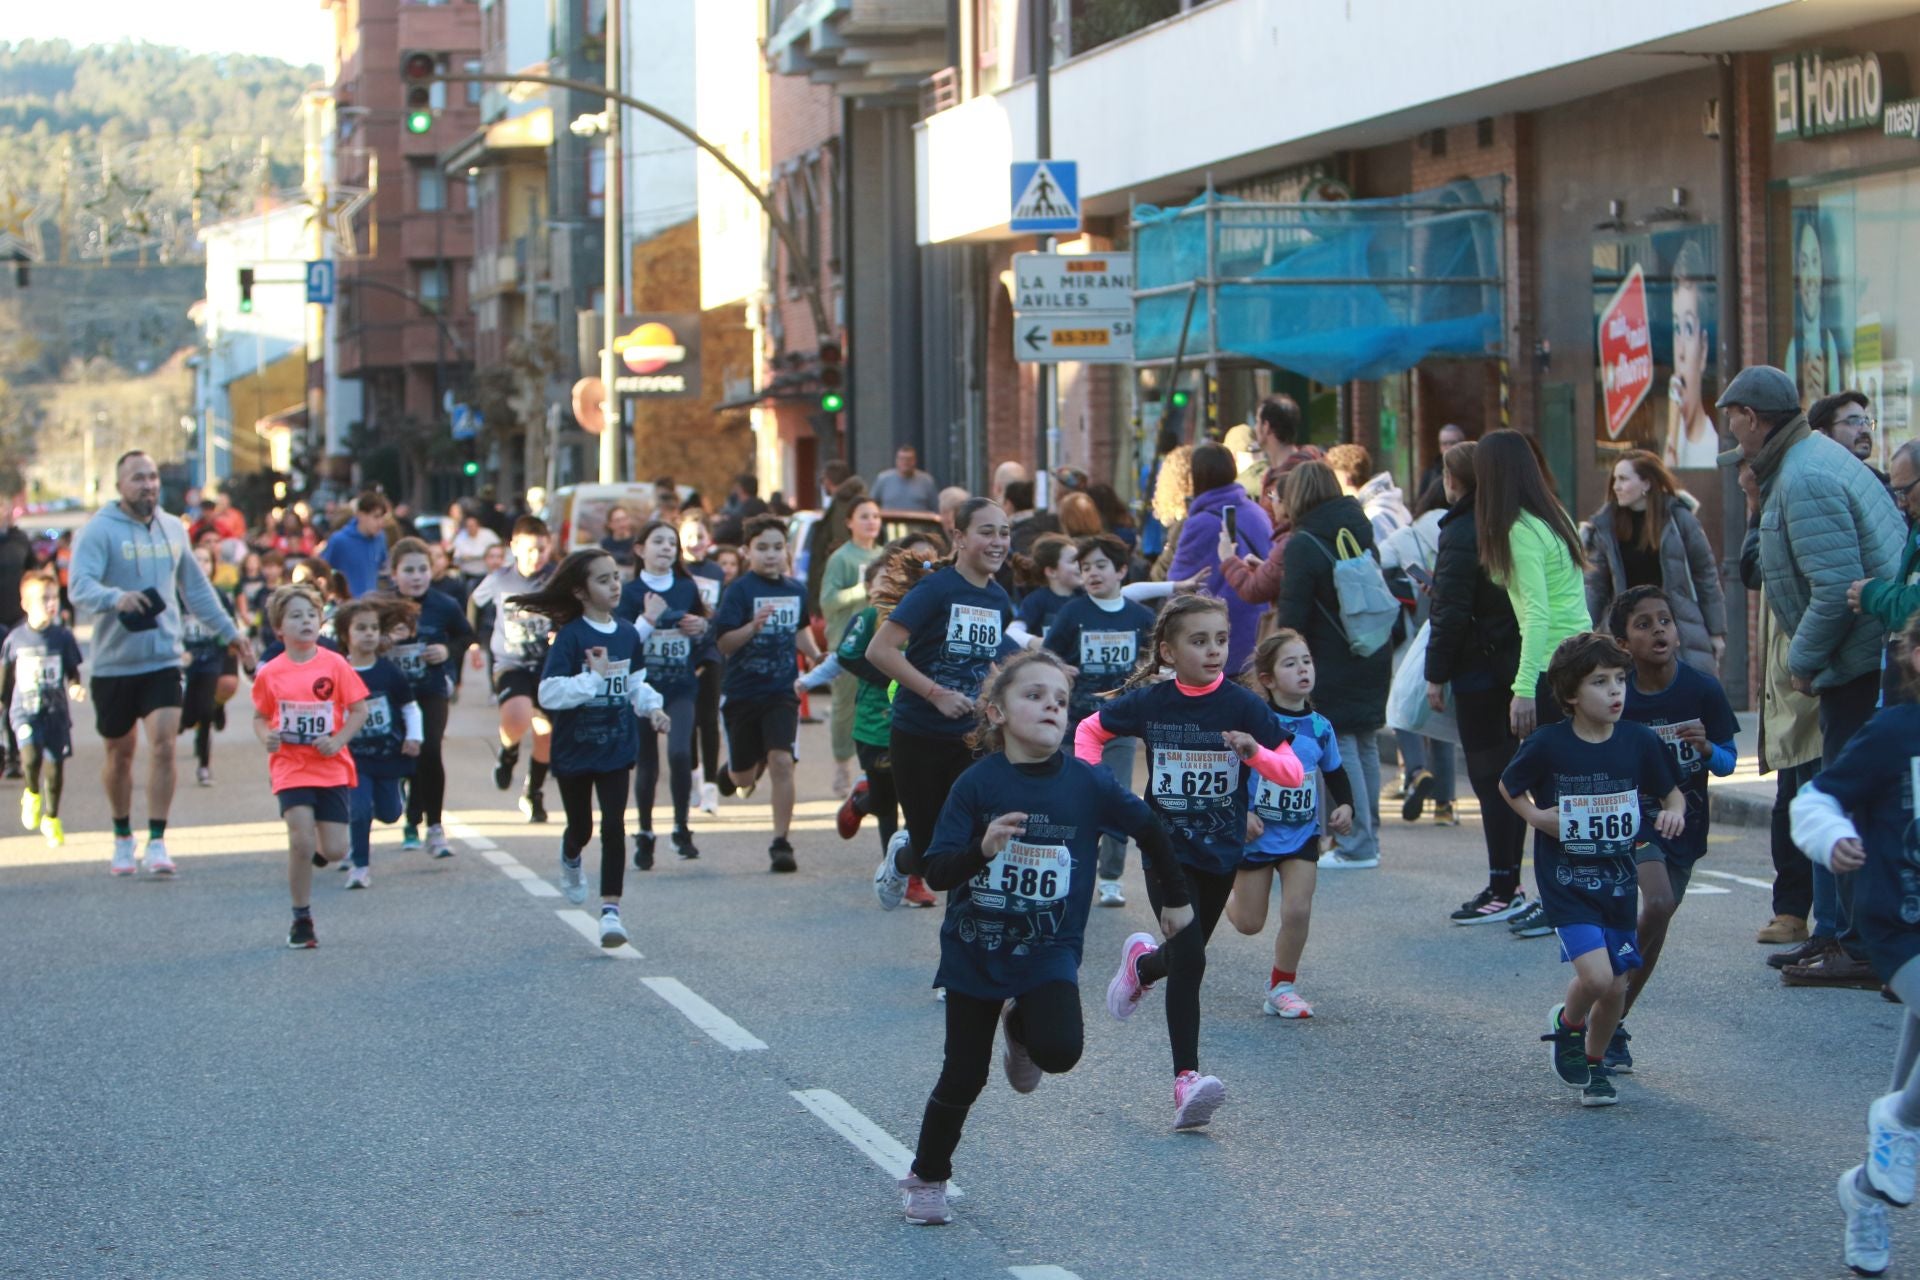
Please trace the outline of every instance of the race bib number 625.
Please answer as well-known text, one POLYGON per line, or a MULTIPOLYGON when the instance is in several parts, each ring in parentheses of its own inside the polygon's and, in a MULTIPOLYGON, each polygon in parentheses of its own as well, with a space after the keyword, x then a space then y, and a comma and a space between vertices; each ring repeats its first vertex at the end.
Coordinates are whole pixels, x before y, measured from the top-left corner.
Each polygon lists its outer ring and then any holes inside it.
POLYGON ((1155 751, 1153 759, 1152 786, 1153 794, 1163 801, 1177 801, 1193 807, 1207 807, 1228 800, 1234 793, 1238 778, 1239 758, 1230 750, 1180 749, 1163 748, 1155 751))

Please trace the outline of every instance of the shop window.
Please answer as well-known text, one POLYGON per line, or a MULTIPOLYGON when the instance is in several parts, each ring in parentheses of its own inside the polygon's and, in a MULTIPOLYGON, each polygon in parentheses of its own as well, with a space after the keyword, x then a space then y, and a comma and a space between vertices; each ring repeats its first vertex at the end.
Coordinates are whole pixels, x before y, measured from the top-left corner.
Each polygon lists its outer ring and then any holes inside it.
POLYGON ((430 161, 425 163, 416 162, 411 164, 416 198, 415 209, 426 212, 438 212, 445 208, 446 190, 444 176, 436 164, 430 161))
POLYGON ((1719 227, 1709 224, 1642 231, 1602 232, 1593 244, 1593 309, 1602 358, 1596 362, 1596 461, 1610 468, 1622 452, 1637 448, 1656 453, 1672 470, 1713 470, 1721 444, 1712 408, 1725 379, 1717 361, 1719 227))

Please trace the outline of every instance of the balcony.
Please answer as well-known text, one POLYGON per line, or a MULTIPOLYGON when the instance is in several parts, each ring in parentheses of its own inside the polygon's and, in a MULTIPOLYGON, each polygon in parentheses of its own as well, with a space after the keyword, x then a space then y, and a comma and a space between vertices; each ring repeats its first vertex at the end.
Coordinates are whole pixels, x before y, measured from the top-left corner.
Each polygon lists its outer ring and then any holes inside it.
POLYGON ((397 43, 400 50, 425 50, 478 58, 481 51, 480 10, 473 3, 422 3, 417 0, 404 0, 398 7, 397 26, 397 43))
POLYGON ((473 257, 473 221, 470 212, 429 212, 407 213, 401 220, 401 258, 416 262, 441 258, 466 259, 473 257))
POLYGON ((845 97, 918 97, 920 84, 949 63, 947 43, 947 0, 770 0, 767 51, 780 74, 805 75, 815 83, 832 84, 845 97))

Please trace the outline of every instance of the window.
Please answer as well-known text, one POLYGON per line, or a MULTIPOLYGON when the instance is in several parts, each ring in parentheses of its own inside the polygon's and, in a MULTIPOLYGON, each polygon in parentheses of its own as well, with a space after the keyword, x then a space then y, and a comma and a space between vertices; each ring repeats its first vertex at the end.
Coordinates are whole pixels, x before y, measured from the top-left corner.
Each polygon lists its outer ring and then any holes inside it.
POLYGON ((415 291, 426 309, 437 313, 446 310, 449 292, 448 273, 437 265, 423 265, 415 268, 415 291))
POLYGON ((420 163, 412 163, 415 194, 415 208, 420 211, 441 212, 446 206, 446 193, 444 176, 438 166, 432 162, 420 163))
MULTIPOLYGON (((469 104, 477 105, 481 102, 486 86, 480 82, 474 81, 466 83, 466 99, 469 104)), ((483 63, 475 58, 464 61, 463 71, 467 74, 480 74, 484 71, 483 63)))
POLYGON ((605 173, 605 148, 596 144, 585 154, 587 202, 587 213, 593 217, 602 217, 604 213, 605 173))

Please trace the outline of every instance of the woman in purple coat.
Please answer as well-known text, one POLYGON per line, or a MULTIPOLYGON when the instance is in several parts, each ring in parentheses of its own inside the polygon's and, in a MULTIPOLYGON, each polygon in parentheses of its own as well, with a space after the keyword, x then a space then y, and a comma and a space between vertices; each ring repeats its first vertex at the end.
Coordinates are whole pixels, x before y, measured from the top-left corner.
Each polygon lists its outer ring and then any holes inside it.
POLYGON ((1205 573, 1202 589, 1226 600, 1232 632, 1226 671, 1236 677, 1256 645, 1259 621, 1268 606, 1244 602, 1227 587, 1220 564, 1219 547, 1227 510, 1233 512, 1238 553, 1266 557, 1272 541, 1271 519, 1236 480, 1237 469, 1233 454, 1219 444, 1207 443, 1194 448, 1191 459, 1193 497, 1181 529, 1169 578, 1177 583, 1205 573))

